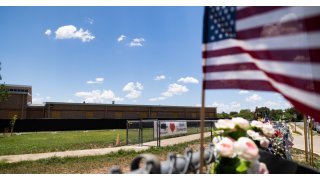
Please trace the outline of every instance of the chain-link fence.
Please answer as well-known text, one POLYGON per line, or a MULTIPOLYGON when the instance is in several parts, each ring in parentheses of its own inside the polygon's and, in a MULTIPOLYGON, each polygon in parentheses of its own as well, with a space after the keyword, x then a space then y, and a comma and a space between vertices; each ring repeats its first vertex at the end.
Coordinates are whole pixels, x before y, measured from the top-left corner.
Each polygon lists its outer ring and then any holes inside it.
MULTIPOLYGON (((176 137, 200 133, 200 120, 127 120, 126 139, 126 145, 138 144, 142 145, 144 142, 157 141, 157 146, 160 146, 161 142, 161 139, 164 139, 176 137)), ((211 140, 212 138, 212 132, 214 125, 215 120, 205 120, 205 132, 211 132, 211 140)))

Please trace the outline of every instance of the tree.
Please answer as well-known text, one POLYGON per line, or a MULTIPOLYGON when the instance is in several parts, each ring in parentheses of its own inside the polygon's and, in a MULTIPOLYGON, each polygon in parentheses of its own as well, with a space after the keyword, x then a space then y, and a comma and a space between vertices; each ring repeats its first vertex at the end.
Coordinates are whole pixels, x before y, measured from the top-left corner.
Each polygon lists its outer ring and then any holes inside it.
POLYGON ((254 114, 249 110, 251 109, 242 109, 242 111, 241 109, 238 115, 238 116, 248 120, 252 120, 254 118, 254 114))
POLYGON ((266 107, 260 107, 259 109, 257 106, 254 114, 255 115, 255 119, 264 118, 266 116, 268 116, 269 118, 270 113, 270 109, 266 107))
POLYGON ((298 111, 293 107, 286 109, 284 115, 284 119, 288 120, 289 121, 299 121, 303 119, 303 114, 298 111))
POLYGON ((274 121, 278 121, 278 120, 282 119, 283 111, 284 110, 278 109, 273 109, 270 111, 269 118, 274 121))
POLYGON ((217 116, 217 118, 222 119, 230 118, 230 115, 228 113, 222 112, 223 113, 218 113, 217 116))
POLYGON ((229 113, 231 117, 237 117, 238 116, 238 112, 232 111, 229 113))
MULTIPOLYGON (((6 89, 4 84, 0 84, 0 102, 6 101, 8 99, 9 95, 7 89, 6 89)), ((0 82, 2 80, 1 73, 0 75, 0 82)), ((0 63, 0 71, 1 69, 1 61, 0 63)))

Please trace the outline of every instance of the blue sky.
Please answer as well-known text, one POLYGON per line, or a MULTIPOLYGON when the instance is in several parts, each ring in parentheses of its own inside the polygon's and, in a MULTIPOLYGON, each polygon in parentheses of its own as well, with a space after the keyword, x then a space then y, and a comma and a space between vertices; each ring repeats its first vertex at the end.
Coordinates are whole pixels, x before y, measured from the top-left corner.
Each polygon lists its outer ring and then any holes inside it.
MULTIPOLYGON (((52 102, 82 102, 111 103, 114 99, 117 104, 138 104, 198 106, 201 102, 201 87, 202 69, 201 48, 203 7, 0 7, 0 61, 2 65, 1 74, 3 78, 2 82, 9 84, 31 85, 33 89, 33 103, 52 102)), ((291 105, 279 95, 274 93, 233 90, 212 90, 206 92, 206 106, 218 106, 218 112, 225 111, 238 111, 244 108, 253 109, 257 106, 265 106, 278 109, 287 108, 291 105)))

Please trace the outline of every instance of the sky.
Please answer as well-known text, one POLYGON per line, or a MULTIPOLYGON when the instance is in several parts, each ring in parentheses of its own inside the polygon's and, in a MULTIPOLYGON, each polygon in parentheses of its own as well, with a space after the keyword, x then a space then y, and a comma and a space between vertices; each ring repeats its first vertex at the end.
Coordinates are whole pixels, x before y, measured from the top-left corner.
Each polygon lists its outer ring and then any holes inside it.
MULTIPOLYGON (((117 104, 166 105, 189 106, 200 106, 201 102, 202 62, 201 54, 202 48, 202 31, 203 7, 125 7, 0 7, 0 55, 2 83, 32 86, 32 94, 33 104, 40 104, 46 102, 66 102, 109 103, 113 101, 117 104)), ((206 90, 205 106, 212 107, 217 107, 219 112, 239 111, 241 109, 252 109, 264 106, 274 109, 283 109, 291 107, 290 103, 276 93, 252 91, 236 90, 206 90)))

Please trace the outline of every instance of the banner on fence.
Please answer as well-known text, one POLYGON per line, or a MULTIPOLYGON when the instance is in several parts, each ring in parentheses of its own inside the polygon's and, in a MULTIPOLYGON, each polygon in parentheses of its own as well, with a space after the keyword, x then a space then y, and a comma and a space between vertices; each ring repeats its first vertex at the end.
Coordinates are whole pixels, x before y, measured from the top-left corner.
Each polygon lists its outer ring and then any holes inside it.
MULTIPOLYGON (((160 132, 160 137, 168 136, 173 135, 182 134, 186 134, 187 132, 187 122, 185 121, 160 121, 160 126, 159 124, 160 132)), ((157 121, 154 121, 154 136, 156 139, 157 135, 157 121)))

